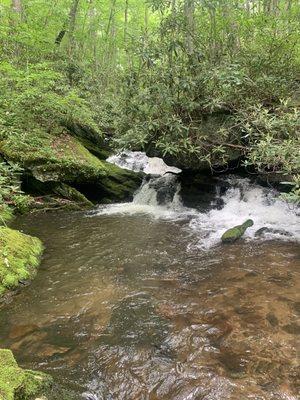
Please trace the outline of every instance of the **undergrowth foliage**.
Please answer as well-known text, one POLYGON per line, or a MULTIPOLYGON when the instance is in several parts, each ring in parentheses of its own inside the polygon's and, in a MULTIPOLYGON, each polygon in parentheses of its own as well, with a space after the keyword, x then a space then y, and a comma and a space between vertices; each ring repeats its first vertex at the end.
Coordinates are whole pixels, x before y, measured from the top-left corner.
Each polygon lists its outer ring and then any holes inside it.
POLYGON ((30 203, 30 197, 25 195, 21 189, 20 174, 22 173, 22 169, 16 164, 10 163, 6 163, 0 160, 0 225, 4 222, 1 218, 1 213, 7 212, 6 207, 14 207, 17 211, 21 213, 25 212, 28 208, 30 203))

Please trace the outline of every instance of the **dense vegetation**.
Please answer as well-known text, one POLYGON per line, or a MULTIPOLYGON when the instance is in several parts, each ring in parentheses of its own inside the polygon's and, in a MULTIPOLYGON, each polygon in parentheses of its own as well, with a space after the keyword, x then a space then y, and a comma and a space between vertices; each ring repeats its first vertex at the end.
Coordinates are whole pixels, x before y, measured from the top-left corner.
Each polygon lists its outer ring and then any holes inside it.
POLYGON ((2 148, 7 147, 19 154, 42 152, 44 158, 53 157, 53 142, 73 133, 73 126, 87 127, 101 137, 108 137, 116 148, 144 149, 151 154, 157 153, 187 168, 225 168, 229 160, 238 159, 248 168, 267 173, 280 174, 280 179, 289 182, 293 189, 289 196, 290 200, 299 201, 300 195, 299 75, 300 51, 299 36, 300 6, 298 0, 105 0, 77 0, 44 2, 36 0, 2 0, 0 7, 0 151, 4 157, 0 163, 0 203, 17 206, 22 212, 30 201, 22 195, 19 179, 23 165, 20 157, 12 160, 2 148))

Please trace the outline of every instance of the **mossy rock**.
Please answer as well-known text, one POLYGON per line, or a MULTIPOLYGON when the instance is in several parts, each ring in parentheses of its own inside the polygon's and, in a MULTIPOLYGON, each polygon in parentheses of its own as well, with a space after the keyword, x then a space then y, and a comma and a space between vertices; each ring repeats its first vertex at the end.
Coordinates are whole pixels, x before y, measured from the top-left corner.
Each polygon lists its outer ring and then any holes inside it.
POLYGON ((19 163, 37 180, 41 182, 57 182, 64 183, 76 188, 80 185, 94 185, 94 191, 100 191, 103 198, 112 198, 116 200, 124 200, 132 196, 142 182, 143 174, 122 169, 105 161, 101 160, 90 152, 78 139, 66 133, 56 136, 52 136, 44 132, 35 132, 27 133, 27 136, 21 138, 12 136, 0 142, 0 152, 4 155, 6 159, 19 163))
POLYGON ((111 150, 109 147, 108 141, 101 135, 90 127, 86 126, 83 126, 73 122, 70 122, 65 125, 71 133, 71 135, 76 137, 83 145, 87 149, 99 159, 106 160, 111 154, 111 150))
POLYGON ((234 242, 243 236, 246 230, 254 224, 253 220, 249 219, 246 221, 241 225, 236 226, 228 230, 222 235, 221 239, 223 243, 232 243, 234 242))
POLYGON ((0 296, 6 292, 7 290, 16 288, 20 282, 31 279, 35 276, 43 249, 41 241, 37 238, 26 235, 18 231, 5 227, 0 227, 0 296))
POLYGON ((48 375, 43 373, 23 369, 19 367, 11 351, 4 349, 0 349, 0 400, 32 400, 42 393, 52 385, 52 378, 48 375))
POLYGON ((93 205, 84 195, 74 188, 68 185, 63 183, 60 183, 54 187, 53 190, 54 193, 62 197, 76 202, 82 204, 83 208, 84 206, 88 207, 92 207, 93 205))

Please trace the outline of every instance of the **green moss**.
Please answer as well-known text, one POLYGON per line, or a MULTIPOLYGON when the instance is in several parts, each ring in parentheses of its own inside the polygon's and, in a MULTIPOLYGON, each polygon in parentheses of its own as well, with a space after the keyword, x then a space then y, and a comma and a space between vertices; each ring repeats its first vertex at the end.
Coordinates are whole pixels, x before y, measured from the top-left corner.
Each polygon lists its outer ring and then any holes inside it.
POLYGON ((78 202, 85 206, 90 207, 93 205, 84 195, 75 189, 68 185, 63 183, 59 183, 54 189, 53 187, 53 193, 63 197, 64 198, 78 202))
POLYGON ((242 237, 246 230, 254 224, 252 220, 250 219, 246 221, 241 225, 236 226, 228 230, 223 234, 221 239, 223 243, 232 243, 239 239, 241 237, 242 237))
POLYGON ((11 351, 4 349, 0 349, 0 400, 31 400, 41 393, 52 384, 52 378, 45 374, 21 369, 18 365, 11 351))
POLYGON ((21 387, 17 391, 15 396, 15 400, 29 400, 34 399, 37 395, 42 393, 46 390, 51 386, 53 382, 52 378, 48 375, 37 371, 25 370, 24 372, 25 374, 23 382, 21 387))
POLYGON ((43 248, 41 241, 37 238, 29 236, 15 230, 10 229, 6 227, 0 227, 0 295, 4 293, 5 289, 11 289, 18 286, 19 282, 29 278, 33 278, 36 273, 36 268, 39 264, 40 258, 43 248))
MULTIPOLYGON (((18 268, 17 271, 17 273, 19 280, 26 280, 30 278, 30 274, 28 270, 25 268, 18 268)), ((30 265, 34 265, 30 262, 29 260, 30 265)))
POLYGON ((138 189, 140 185, 142 180, 143 174, 133 173, 132 172, 118 167, 109 163, 105 163, 108 173, 107 177, 103 178, 100 183, 106 195, 106 197, 119 200, 123 200, 127 198, 131 195, 138 189))
POLYGON ((40 162, 55 163, 63 163, 68 164, 77 163, 81 166, 90 166, 96 168, 102 168, 102 164, 100 160, 94 156, 75 138, 66 133, 56 136, 50 135, 43 131, 35 132, 29 132, 21 137, 17 137, 13 135, 3 140, 0 144, 1 153, 11 160, 20 162, 24 165, 37 164, 40 162))
POLYGON ((19 278, 16 270, 16 274, 10 273, 7 274, 2 281, 3 286, 7 288, 13 288, 17 286, 18 286, 19 278))

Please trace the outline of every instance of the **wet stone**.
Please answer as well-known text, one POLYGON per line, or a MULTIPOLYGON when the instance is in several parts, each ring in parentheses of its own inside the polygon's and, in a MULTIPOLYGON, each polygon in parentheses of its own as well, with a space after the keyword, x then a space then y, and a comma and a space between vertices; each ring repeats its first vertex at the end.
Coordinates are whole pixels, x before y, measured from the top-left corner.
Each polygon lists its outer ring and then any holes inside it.
POLYGON ((293 286, 292 279, 293 278, 289 275, 271 275, 267 280, 267 281, 275 284, 278 286, 287 288, 293 286))
POLYGON ((41 346, 37 353, 40 357, 52 357, 56 355, 63 354, 69 351, 71 349, 67 347, 60 347, 52 345, 48 344, 50 345, 44 344, 46 345, 41 346))
POLYGON ((222 350, 220 356, 219 354, 219 359, 226 369, 234 373, 246 373, 246 370, 248 361, 244 358, 242 354, 237 353, 229 349, 225 349, 227 350, 222 350))
POLYGON ((294 303, 293 304, 293 309, 294 309, 296 313, 300 314, 300 302, 296 302, 294 303))
POLYGON ((245 276, 246 277, 255 277, 259 275, 258 272, 254 271, 250 271, 246 273, 245 276))
POLYGON ((33 332, 38 329, 38 326, 33 324, 34 325, 31 324, 27 325, 20 325, 14 326, 11 330, 9 334, 9 338, 11 339, 15 339, 20 338, 24 336, 33 332))
POLYGON ((286 325, 282 327, 283 330, 288 333, 294 335, 299 335, 300 333, 300 325, 299 325, 295 323, 291 323, 291 324, 286 325))
POLYGON ((234 311, 238 314, 243 315, 245 315, 250 314, 254 312, 254 310, 248 307, 244 306, 239 306, 241 307, 235 307, 234 311))
POLYGON ((101 342, 104 344, 108 344, 112 345, 116 344, 121 345, 148 345, 156 347, 161 345, 165 339, 169 330, 169 326, 166 320, 160 316, 155 312, 155 308, 149 296, 134 296, 123 299, 120 303, 117 304, 112 313, 110 323, 108 327, 101 337, 101 342))
POLYGON ((279 321, 278 320, 276 316, 272 313, 268 313, 266 317, 267 320, 273 327, 278 326, 279 321))

